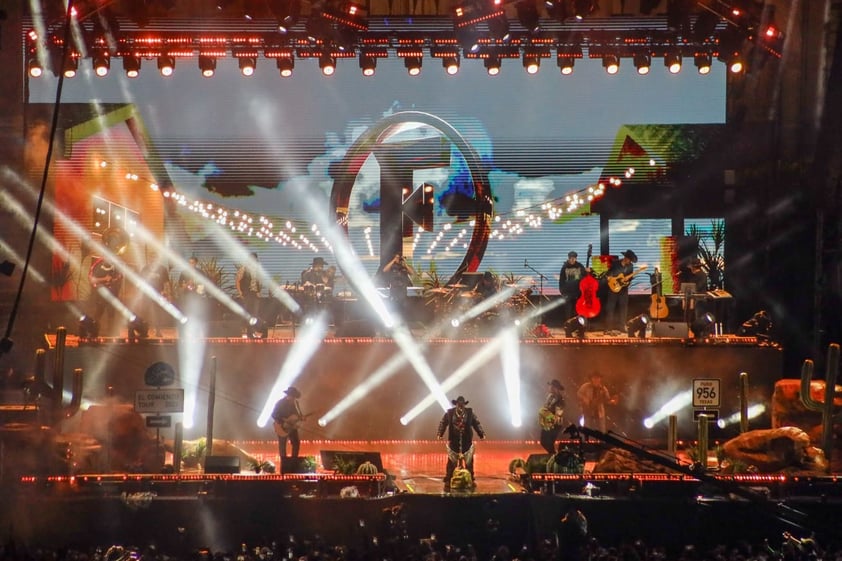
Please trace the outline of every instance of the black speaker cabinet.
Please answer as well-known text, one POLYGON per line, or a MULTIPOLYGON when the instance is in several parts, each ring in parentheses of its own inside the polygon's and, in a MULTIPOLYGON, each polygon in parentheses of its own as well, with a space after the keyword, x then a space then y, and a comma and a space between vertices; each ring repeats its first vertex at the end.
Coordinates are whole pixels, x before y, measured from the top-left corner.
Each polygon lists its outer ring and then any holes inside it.
POLYGON ((303 457, 283 457, 281 460, 281 474, 295 474, 314 473, 315 469, 313 465, 307 461, 307 459, 303 457))
POLYGON ((336 328, 336 337, 359 337, 368 338, 376 336, 376 331, 373 323, 367 319, 356 319, 352 320, 346 320, 336 328))
POLYGON ((339 469, 338 466, 352 466, 354 470, 362 464, 368 461, 375 465, 378 473, 383 473, 382 455, 378 452, 354 451, 337 451, 321 450, 320 454, 322 465, 326 470, 334 470, 339 469))
POLYGON ((688 325, 684 322, 665 322, 661 321, 652 323, 652 337, 673 338, 689 338, 689 330, 688 325))
POLYGON ((526 471, 529 473, 545 473, 548 461, 553 456, 550 454, 544 453, 542 454, 530 454, 526 461, 526 471))
POLYGON ((205 459, 204 472, 210 474, 231 474, 240 472, 240 456, 207 456, 205 459))

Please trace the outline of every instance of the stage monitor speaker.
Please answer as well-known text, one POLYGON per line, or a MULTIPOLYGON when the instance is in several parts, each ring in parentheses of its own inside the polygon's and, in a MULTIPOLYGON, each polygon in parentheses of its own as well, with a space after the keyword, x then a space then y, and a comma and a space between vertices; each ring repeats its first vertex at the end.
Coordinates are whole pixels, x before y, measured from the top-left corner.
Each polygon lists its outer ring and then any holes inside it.
POLYGON ((342 465, 352 465, 354 470, 367 461, 375 465, 378 473, 383 473, 383 466, 380 452, 352 451, 339 451, 321 450, 320 454, 322 465, 326 470, 337 469, 342 465))
POLYGON ((204 468, 204 472, 208 474, 225 474, 240 473, 240 456, 207 456, 205 459, 204 468))
POLYGON ((315 473, 315 467, 303 457, 283 457, 281 460, 281 474, 296 474, 315 473))
POLYGON ((545 473, 548 461, 553 455, 545 453, 543 454, 530 454, 526 461, 526 471, 529 473, 545 473))
POLYGON ((356 319, 354 320, 347 320, 337 327, 336 332, 336 337, 363 337, 370 338, 376 336, 376 331, 372 322, 366 319, 356 319))
POLYGON ((684 322, 665 322, 661 321, 652 323, 652 337, 671 338, 689 338, 689 326, 684 322))

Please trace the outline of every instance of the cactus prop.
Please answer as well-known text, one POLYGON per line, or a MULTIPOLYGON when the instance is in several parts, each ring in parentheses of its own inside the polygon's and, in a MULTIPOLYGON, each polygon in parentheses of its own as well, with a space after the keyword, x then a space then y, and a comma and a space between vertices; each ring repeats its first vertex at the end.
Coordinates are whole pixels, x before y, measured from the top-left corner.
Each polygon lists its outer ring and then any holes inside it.
POLYGON ((840 359, 840 344, 832 343, 828 348, 825 376, 825 389, 823 401, 814 400, 811 395, 811 382, 813 377, 814 365, 813 361, 809 359, 805 360, 801 372, 801 378, 800 399, 805 408, 811 411, 822 412, 822 429, 820 446, 829 462, 831 458, 832 448, 832 429, 834 421, 838 422, 842 421, 842 407, 836 406, 833 401, 837 398, 842 398, 842 392, 837 392, 836 388, 840 359))
POLYGON ((52 386, 45 383, 46 358, 46 351, 42 349, 36 350, 35 386, 42 389, 44 394, 51 399, 51 406, 49 424, 55 425, 77 413, 81 404, 83 383, 83 372, 81 368, 74 369, 73 375, 71 401, 67 406, 63 405, 64 379, 64 360, 67 332, 65 327, 58 327, 56 337, 55 360, 52 375, 52 386))

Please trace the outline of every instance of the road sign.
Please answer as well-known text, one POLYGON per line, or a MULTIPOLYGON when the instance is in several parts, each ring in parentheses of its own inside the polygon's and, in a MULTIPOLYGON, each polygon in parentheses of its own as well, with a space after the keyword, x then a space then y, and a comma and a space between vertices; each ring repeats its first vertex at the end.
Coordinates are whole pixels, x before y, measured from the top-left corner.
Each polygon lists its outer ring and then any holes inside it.
POLYGON ((699 416, 703 414, 707 416, 708 422, 714 422, 718 421, 719 417, 719 409, 695 409, 693 413, 693 418, 697 421, 699 420, 699 416))
POLYGON ((151 415, 146 417, 146 426, 150 428, 167 428, 171 427, 172 417, 169 415, 151 415))
POLYGON ((135 397, 135 411, 139 413, 179 413, 184 411, 184 389, 150 389, 137 391, 135 397))
POLYGON ((175 380, 175 371, 171 365, 165 362, 156 362, 148 367, 144 375, 145 385, 158 387, 169 386, 173 384, 175 380))
POLYGON ((693 379, 693 391, 692 404, 694 408, 720 408, 720 379, 693 379))

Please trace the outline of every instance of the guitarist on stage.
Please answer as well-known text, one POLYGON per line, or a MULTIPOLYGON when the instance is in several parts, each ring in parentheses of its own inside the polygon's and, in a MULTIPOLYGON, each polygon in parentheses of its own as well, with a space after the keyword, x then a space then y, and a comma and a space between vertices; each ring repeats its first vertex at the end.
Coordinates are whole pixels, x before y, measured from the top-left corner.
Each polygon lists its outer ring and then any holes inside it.
POLYGON ((608 335, 621 335, 623 327, 628 315, 629 282, 622 282, 624 278, 630 280, 634 272, 634 265, 638 259, 635 253, 631 249, 621 253, 621 258, 613 260, 610 268, 606 274, 606 280, 617 279, 621 280, 621 286, 617 292, 606 290, 604 309, 606 313, 606 320, 605 329, 608 335))
POLYGON ((541 429, 540 442, 548 454, 556 454, 556 442, 559 433, 563 425, 563 416, 565 404, 564 387, 558 380, 553 380, 548 382, 549 390, 543 406, 539 409, 538 418, 541 429))
POLYGON ((299 407, 298 400, 302 395, 297 388, 290 386, 285 392, 285 396, 276 403, 271 416, 274 422, 274 427, 278 438, 279 450, 279 454, 282 459, 287 457, 286 450, 287 441, 289 441, 291 448, 291 457, 295 458, 299 457, 300 439, 298 428, 303 420, 303 416, 299 407))

